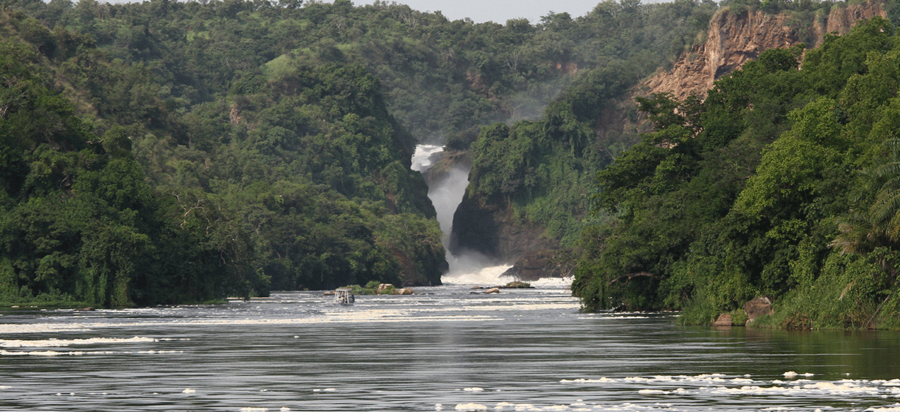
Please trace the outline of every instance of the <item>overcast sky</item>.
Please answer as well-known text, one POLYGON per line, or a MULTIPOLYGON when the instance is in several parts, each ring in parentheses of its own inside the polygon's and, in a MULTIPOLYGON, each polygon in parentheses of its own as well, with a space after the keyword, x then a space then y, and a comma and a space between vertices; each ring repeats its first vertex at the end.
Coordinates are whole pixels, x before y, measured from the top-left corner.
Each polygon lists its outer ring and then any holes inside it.
MULTIPOLYGON (((477 1, 451 0, 397 0, 397 3, 409 5, 413 9, 421 11, 441 11, 444 16, 451 20, 458 20, 467 17, 478 23, 489 21, 504 24, 509 19, 527 17, 533 24, 539 22, 541 16, 545 16, 551 11, 558 13, 567 12, 574 18, 585 15, 603 0, 499 0, 477 1)), ((375 0, 352 0, 354 5, 372 4, 375 0)))

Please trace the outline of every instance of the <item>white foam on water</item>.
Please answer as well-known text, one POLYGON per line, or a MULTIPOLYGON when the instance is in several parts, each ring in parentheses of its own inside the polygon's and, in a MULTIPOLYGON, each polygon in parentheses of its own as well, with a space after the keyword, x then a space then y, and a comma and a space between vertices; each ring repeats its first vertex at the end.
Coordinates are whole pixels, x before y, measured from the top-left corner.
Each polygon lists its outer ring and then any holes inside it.
POLYGON ((192 394, 196 392, 196 390, 189 388, 187 388, 183 390, 182 393, 188 394, 192 394))
POLYGON ((484 405, 472 403, 467 403, 465 404, 457 404, 455 408, 458 411, 484 411, 488 410, 488 407, 484 405))
MULTIPOLYGON (((407 311, 372 309, 374 310, 354 310, 330 313, 320 316, 301 318, 251 319, 206 319, 163 321, 147 321, 139 323, 143 327, 200 326, 225 325, 298 325, 332 323, 355 323, 370 322, 389 323, 412 322, 448 322, 471 321, 476 322, 500 320, 496 317, 484 315, 441 315, 417 317, 409 316, 412 311, 407 311)), ((39 326, 22 324, 0 324, 0 334, 45 333, 55 333, 75 330, 82 331, 89 331, 105 328, 132 327, 136 324, 132 322, 109 323, 59 324, 43 324, 39 326)))
POLYGON ((466 285, 495 286, 509 283, 513 279, 505 278, 501 278, 501 275, 512 266, 510 265, 500 265, 498 266, 492 266, 475 268, 471 271, 467 271, 449 274, 442 276, 441 280, 443 284, 460 285, 466 285))
POLYGON ((571 380, 564 379, 559 382, 561 383, 612 383, 617 381, 616 379, 612 379, 604 377, 597 379, 586 379, 582 378, 571 380))
POLYGON ((46 357, 65 356, 88 356, 111 355, 134 354, 149 354, 153 355, 176 354, 185 353, 181 350, 150 350, 133 352, 135 351, 55 351, 51 350, 39 351, 16 351, 0 350, 0 356, 42 356, 46 357))
POLYGON ((483 392, 484 390, 483 388, 477 387, 471 387, 467 388, 464 388, 463 391, 470 392, 483 392))
POLYGON ((67 355, 70 356, 80 356, 85 353, 81 351, 12 351, 0 350, 0 356, 46 356, 44 357, 63 356, 67 355))
MULTIPOLYGON (((714 395, 718 397, 726 396, 745 397, 760 396, 769 399, 794 399, 798 397, 847 401, 878 398, 884 399, 900 397, 900 380, 859 380, 843 379, 834 381, 801 379, 786 382, 778 379, 768 380, 752 380, 745 375, 731 376, 720 374, 705 374, 693 376, 681 375, 637 376, 618 378, 603 377, 595 379, 562 379, 560 384, 573 384, 603 386, 610 384, 617 386, 623 383, 642 385, 646 386, 637 390, 639 395, 648 396, 683 396, 689 394, 714 395), (669 389, 676 385, 680 386, 676 389, 669 389)), ((872 407, 866 411, 900 411, 900 403, 883 407, 872 407)), ((630 409, 627 404, 606 408, 595 406, 595 410, 621 410, 630 409)), ((770 410, 785 410, 782 406, 770 410)), ((813 374, 805 373, 797 376, 809 376, 813 374)), ((547 410, 540 407, 533 410, 547 410)))
POLYGON ((531 311, 554 310, 576 310, 581 306, 576 303, 549 303, 547 304, 511 304, 509 305, 497 304, 489 306, 466 306, 462 308, 465 310, 494 311, 531 311))
POLYGON ((267 412, 269 408, 253 407, 245 407, 240 409, 241 412, 267 412))
POLYGON ((865 411, 882 412, 900 412, 900 403, 896 404, 883 407, 872 407, 865 410, 865 411))
POLYGON ((73 339, 69 340, 52 338, 43 340, 10 340, 0 339, 0 347, 14 348, 27 347, 67 347, 73 345, 108 344, 111 343, 134 343, 157 342, 155 338, 140 337, 136 336, 132 338, 99 338, 73 339))
MULTIPOLYGON (((142 354, 175 354, 184 353, 184 351, 180 350, 148 350, 144 351, 138 351, 135 353, 142 354)), ((125 353, 129 353, 127 352, 122 352, 125 353)))
POLYGON ((570 289, 574 277, 563 277, 561 278, 545 278, 539 279, 535 281, 528 281, 532 286, 538 288, 557 288, 570 289))
POLYGON ((4 334, 21 333, 35 333, 56 332, 79 331, 89 331, 90 329, 83 325, 79 324, 58 324, 48 323, 46 324, 0 324, 0 333, 4 334))
POLYGON ((420 144, 415 147, 414 153, 411 159, 411 170, 421 172, 425 171, 433 166, 433 162, 432 155, 443 151, 443 147, 439 145, 432 145, 420 144))

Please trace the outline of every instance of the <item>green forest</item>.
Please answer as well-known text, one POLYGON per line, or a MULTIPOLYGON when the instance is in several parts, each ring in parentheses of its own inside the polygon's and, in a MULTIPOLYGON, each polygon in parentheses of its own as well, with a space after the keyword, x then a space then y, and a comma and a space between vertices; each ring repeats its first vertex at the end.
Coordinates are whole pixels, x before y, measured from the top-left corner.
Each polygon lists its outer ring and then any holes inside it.
POLYGON ((594 213, 605 221, 583 232, 586 249, 573 287, 588 308, 682 309, 681 322, 707 324, 723 311, 738 314, 743 303, 757 296, 770 296, 776 305, 775 314, 761 322, 778 328, 897 328, 900 324, 897 272, 900 268, 898 158, 898 100, 900 44, 889 21, 877 17, 857 26, 846 36, 827 36, 822 47, 804 51, 802 47, 769 50, 726 78, 720 79, 705 100, 674 101, 666 94, 637 100, 656 128, 617 158, 615 164, 598 173, 594 213))
MULTIPOLYGON (((790 13, 796 21, 812 21, 844 3, 735 0, 718 4, 708 0, 642 4, 638 0, 604 1, 583 17, 550 12, 535 24, 523 19, 478 24, 383 2, 362 6, 339 0, 332 4, 297 0, 153 1, 117 5, 89 0, 1 0, 0 17, 0 302, 114 307, 222 301, 226 296, 266 296, 270 290, 324 289, 353 284, 438 285, 447 267, 442 237, 422 174, 410 170, 410 158, 417 143, 437 143, 472 156, 467 198, 509 210, 516 222, 541 226, 576 269, 572 288, 586 310, 679 310, 684 324, 709 324, 722 312, 740 317, 742 303, 763 295, 775 302, 775 314, 758 320, 759 325, 788 328, 900 328, 900 243, 900 100, 900 44, 890 20, 874 17, 843 36, 828 35, 821 47, 772 49, 717 82, 707 97, 680 101, 665 93, 629 99, 641 82, 702 42, 714 13, 790 13)), ((885 3, 889 18, 900 13, 898 5, 885 3)))
POLYGON ((486 125, 541 117, 545 107, 570 84, 589 84, 607 72, 628 78, 604 96, 618 92, 696 43, 716 5, 683 1, 662 5, 606 1, 585 17, 573 18, 565 13, 550 13, 534 26, 524 19, 478 24, 381 2, 358 8, 349 2, 255 1, 150 2, 118 4, 78 1, 5 0, 0 6, 0 43, 2 47, 0 114, 2 183, 0 233, 0 291, 2 301, 119 306, 215 301, 227 296, 261 296, 273 289, 318 289, 376 281, 404 285, 436 285, 447 267, 439 229, 422 175, 409 171, 411 153, 416 142, 440 142, 455 150, 468 150, 486 125))

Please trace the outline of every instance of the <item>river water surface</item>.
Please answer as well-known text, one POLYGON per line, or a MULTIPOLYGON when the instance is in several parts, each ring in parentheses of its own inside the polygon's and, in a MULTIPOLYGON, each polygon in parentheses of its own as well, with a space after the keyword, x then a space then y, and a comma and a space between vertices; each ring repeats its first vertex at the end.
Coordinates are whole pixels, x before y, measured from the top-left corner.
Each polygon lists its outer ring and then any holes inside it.
POLYGON ((359 296, 354 307, 336 307, 320 292, 275 293, 268 299, 209 306, 187 306, 126 310, 78 311, 25 309, 3 312, 0 318, 0 410, 37 410, 398 411, 434 411, 771 410, 900 410, 900 335, 892 332, 791 332, 745 329, 690 328, 674 326, 674 314, 584 314, 564 287, 545 286, 534 289, 504 290, 498 295, 473 294, 469 284, 417 289, 415 296, 359 296))

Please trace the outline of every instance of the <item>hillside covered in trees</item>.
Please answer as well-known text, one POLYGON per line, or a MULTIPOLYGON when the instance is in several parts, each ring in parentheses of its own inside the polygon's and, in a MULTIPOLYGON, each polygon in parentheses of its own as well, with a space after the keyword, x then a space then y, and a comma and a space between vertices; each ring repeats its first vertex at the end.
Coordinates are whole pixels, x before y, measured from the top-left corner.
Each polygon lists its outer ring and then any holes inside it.
POLYGON ((775 314, 762 322, 789 328, 895 328, 900 326, 900 299, 897 294, 898 247, 897 124, 900 43, 890 22, 878 16, 856 27, 846 36, 828 36, 821 47, 804 52, 802 47, 769 50, 733 74, 718 81, 705 100, 675 101, 665 94, 639 100, 641 109, 648 113, 656 129, 618 157, 615 164, 598 173, 600 192, 596 195, 595 213, 605 221, 584 232, 585 248, 573 287, 587 308, 597 309, 619 306, 640 309, 667 308, 685 309, 681 320, 686 323, 710 323, 719 313, 730 311, 740 319, 742 303, 761 295, 775 301, 775 314))
POLYGON ((99 3, 93 0, 5 1, 0 12, 0 35, 4 49, 2 71, 2 219, 0 223, 0 292, 4 301, 67 301, 106 306, 147 305, 266 294, 269 289, 326 288, 374 280, 407 285, 438 284, 446 265, 441 236, 422 176, 408 169, 415 142, 442 142, 452 149, 467 150, 485 124, 542 116, 543 108, 564 88, 606 66, 631 73, 629 79, 648 74, 694 43, 716 5, 686 1, 663 5, 605 2, 584 18, 551 12, 536 26, 523 19, 500 24, 448 20, 438 13, 422 13, 394 3, 355 7, 349 2, 250 1, 99 3))
POLYGON ((321 288, 372 280, 408 284, 436 284, 445 265, 439 233, 421 176, 409 171, 409 157, 416 140, 447 139, 465 148, 483 123, 531 115, 570 80, 587 45, 563 37, 562 31, 580 28, 566 15, 548 15, 546 25, 560 30, 540 30, 524 21, 479 25, 383 4, 356 9, 348 2, 318 4, 251 2, 104 4, 85 0, 75 4, 65 1, 4 3, 2 14, 4 96, 0 126, 3 130, 3 251, 0 266, 4 299, 74 301, 110 306, 206 300, 230 294, 265 294, 268 289, 321 288))
MULTIPOLYGON (((740 319, 743 302, 764 295, 775 302, 776 314, 763 322, 781 327, 898 327, 896 160, 897 42, 891 22, 876 16, 844 36, 824 35, 821 46, 771 49, 731 74, 717 72, 715 86, 704 95, 679 100, 667 93, 647 94, 642 81, 703 49, 710 20, 727 12, 735 23, 763 13, 776 14, 798 42, 813 39, 831 10, 849 6, 843 3, 734 1, 727 4, 683 0, 662 4, 604 1, 584 17, 551 12, 536 25, 524 20, 478 24, 381 2, 359 8, 344 0, 331 3, 255 0, 109 4, 88 0, 19 0, 2 2, 0 29, 0 299, 113 306, 209 301, 231 295, 265 295, 271 289, 319 289, 375 281, 407 285, 437 285, 448 264, 423 175, 410 171, 410 157, 417 143, 440 143, 471 158, 470 185, 455 218, 451 250, 473 249, 501 261, 514 260, 538 247, 551 251, 547 265, 576 276, 573 289, 587 309, 683 309, 685 323, 708 323, 725 311, 740 319), (528 251, 502 243, 510 232, 533 239, 528 251)), ((892 19, 900 9, 890 1, 877 4, 892 19)))
MULTIPOLYGON (((544 237, 548 251, 540 251, 549 270, 576 273, 573 292, 582 298, 585 310, 683 310, 682 323, 710 324, 724 312, 741 325, 748 319, 741 306, 760 296, 774 302, 775 314, 756 323, 789 328, 897 328, 900 317, 900 301, 897 297, 896 152, 893 100, 897 94, 894 26, 878 14, 896 18, 897 3, 775 3, 735 2, 718 12, 718 20, 743 28, 762 21, 776 22, 797 46, 767 51, 729 76, 723 63, 711 91, 677 100, 667 92, 637 98, 638 113, 617 105, 638 82, 607 66, 577 80, 550 104, 542 119, 486 127, 471 148, 474 161, 469 187, 453 226, 469 220, 478 222, 453 237, 477 250, 510 252, 516 233, 544 237), (827 16, 860 16, 877 9, 873 17, 850 30, 852 21, 843 21, 847 35, 821 34, 818 48, 807 48, 799 39, 817 40, 816 32, 833 25, 827 16), (609 124, 650 121, 653 129, 641 134, 609 124)), ((721 33, 748 34, 733 27, 710 28, 722 43, 733 41, 721 33)), ((699 47, 686 56, 696 58, 703 49, 699 47)))

